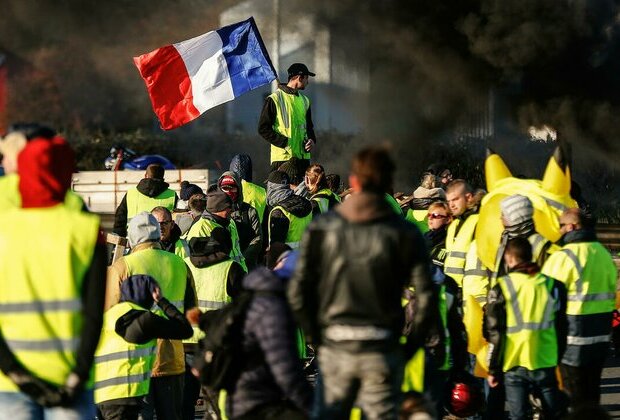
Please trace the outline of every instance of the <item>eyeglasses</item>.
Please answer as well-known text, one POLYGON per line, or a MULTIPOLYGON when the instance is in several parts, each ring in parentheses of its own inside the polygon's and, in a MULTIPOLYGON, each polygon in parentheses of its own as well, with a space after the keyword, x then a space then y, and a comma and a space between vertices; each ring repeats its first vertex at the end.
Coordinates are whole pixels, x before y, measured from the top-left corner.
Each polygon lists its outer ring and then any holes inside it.
POLYGON ((437 219, 445 219, 449 217, 448 215, 444 215, 436 213, 430 213, 429 215, 428 213, 428 218, 432 220, 437 219))

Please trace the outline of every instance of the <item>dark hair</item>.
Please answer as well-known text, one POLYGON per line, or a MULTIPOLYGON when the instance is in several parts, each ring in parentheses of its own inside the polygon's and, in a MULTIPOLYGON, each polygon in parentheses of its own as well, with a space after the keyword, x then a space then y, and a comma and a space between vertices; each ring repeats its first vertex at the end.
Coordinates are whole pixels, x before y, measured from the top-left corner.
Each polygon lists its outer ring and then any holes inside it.
POLYGON ((201 213, 205 211, 206 207, 206 195, 202 193, 198 193, 191 196, 188 201, 188 208, 192 211, 199 212, 201 213))
POLYGON ((325 171, 322 165, 318 164, 313 164, 308 167, 305 173, 311 183, 315 184, 315 188, 311 190, 308 185, 309 193, 314 194, 320 190, 328 187, 326 180, 325 171))
POLYGON ((391 190, 393 182, 393 174, 395 169, 395 165, 386 148, 373 146, 363 149, 356 154, 352 160, 351 171, 353 175, 357 177, 360 183, 362 190, 380 193, 386 193, 391 190))
POLYGON ((50 139, 56 136, 56 131, 49 127, 36 123, 27 123, 19 122, 9 126, 7 133, 17 132, 21 132, 25 136, 27 140, 31 140, 40 137, 50 139))
POLYGON ((149 178, 163 180, 164 178, 165 171, 162 165, 158 164, 151 164, 147 166, 146 171, 146 176, 149 178))
POLYGON ((505 255, 512 255, 519 263, 532 261, 532 249, 531 245, 527 239, 522 237, 518 237, 508 241, 505 250, 505 255))
POLYGON ((328 174, 325 178, 326 183, 329 189, 333 192, 337 194, 341 193, 341 180, 340 175, 336 174, 328 174))

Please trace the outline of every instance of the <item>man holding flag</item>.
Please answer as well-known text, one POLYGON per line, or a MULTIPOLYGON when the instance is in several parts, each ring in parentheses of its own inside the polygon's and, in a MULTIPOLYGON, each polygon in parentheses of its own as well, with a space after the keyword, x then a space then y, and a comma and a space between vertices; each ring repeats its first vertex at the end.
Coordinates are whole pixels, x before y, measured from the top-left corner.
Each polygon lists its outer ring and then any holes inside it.
POLYGON ((288 84, 279 84, 277 90, 266 98, 260 117, 258 131, 261 136, 271 144, 270 171, 275 171, 285 162, 294 157, 300 159, 300 171, 304 173, 310 162, 310 152, 316 143, 316 138, 313 127, 309 98, 300 92, 308 85, 310 76, 314 77, 315 73, 311 72, 304 63, 294 63, 288 69, 288 84))

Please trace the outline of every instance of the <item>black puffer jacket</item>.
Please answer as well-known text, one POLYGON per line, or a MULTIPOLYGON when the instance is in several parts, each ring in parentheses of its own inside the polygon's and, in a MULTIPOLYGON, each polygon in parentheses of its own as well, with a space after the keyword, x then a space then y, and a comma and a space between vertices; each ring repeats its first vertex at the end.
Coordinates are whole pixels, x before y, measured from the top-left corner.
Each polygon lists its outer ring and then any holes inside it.
POLYGON ((260 293, 254 296, 250 304, 244 324, 242 346, 245 360, 254 360, 253 365, 244 368, 235 386, 234 392, 228 398, 228 414, 230 418, 239 417, 264 404, 280 402, 285 399, 290 401, 303 411, 308 413, 312 400, 312 390, 303 375, 302 364, 297 352, 295 334, 295 323, 284 294, 285 283, 268 270, 262 267, 255 269, 242 280, 244 289, 260 293))
MULTIPOLYGON (((152 198, 158 196, 169 188, 169 184, 162 180, 151 178, 143 178, 138 184, 136 188, 142 194, 152 198)), ((125 194, 115 213, 115 218, 113 232, 121 236, 125 237, 127 234, 127 195, 125 194)), ((178 200, 178 197, 175 193, 175 207, 178 200)), ((146 209, 143 211, 151 211, 146 209)))
POLYGON ((288 289, 288 297, 300 325, 315 345, 324 342, 352 351, 371 350, 381 351, 393 349, 398 343, 404 324, 404 312, 401 306, 401 296, 404 288, 410 285, 414 286, 417 294, 417 312, 413 320, 413 334, 410 338, 412 348, 421 344, 437 312, 437 294, 429 275, 429 258, 423 237, 415 226, 397 216, 381 194, 359 193, 349 198, 334 211, 323 215, 311 223, 302 240, 298 263, 288 289), (358 326, 372 326, 391 331, 390 338, 385 340, 328 342, 324 336, 325 328, 333 325, 358 326))

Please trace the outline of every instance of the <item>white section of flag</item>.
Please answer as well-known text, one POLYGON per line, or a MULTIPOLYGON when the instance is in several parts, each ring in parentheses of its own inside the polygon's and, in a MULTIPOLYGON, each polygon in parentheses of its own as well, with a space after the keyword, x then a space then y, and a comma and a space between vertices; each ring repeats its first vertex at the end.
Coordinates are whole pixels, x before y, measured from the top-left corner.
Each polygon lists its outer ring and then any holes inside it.
POLYGON ((181 57, 187 69, 192 86, 193 104, 200 113, 216 106, 234 99, 234 95, 226 61, 222 51, 222 40, 215 30, 188 40, 173 44, 181 57))

